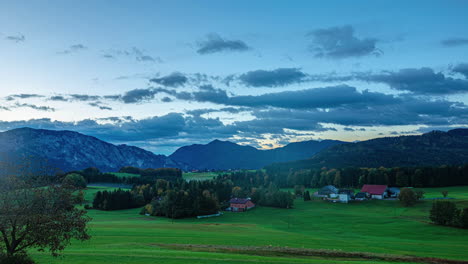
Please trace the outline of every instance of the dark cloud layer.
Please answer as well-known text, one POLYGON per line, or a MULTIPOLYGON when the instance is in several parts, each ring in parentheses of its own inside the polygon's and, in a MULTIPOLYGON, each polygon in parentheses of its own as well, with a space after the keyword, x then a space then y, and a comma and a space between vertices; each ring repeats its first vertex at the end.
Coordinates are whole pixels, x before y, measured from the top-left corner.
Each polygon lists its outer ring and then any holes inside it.
POLYGON ((467 80, 468 78, 468 63, 461 63, 463 64, 459 64, 453 67, 452 70, 453 72, 458 73, 464 75, 467 80))
POLYGON ((223 38, 217 34, 208 34, 207 39, 199 43, 198 44, 198 48, 197 52, 202 55, 207 54, 230 51, 246 51, 251 49, 244 41, 240 40, 229 40, 223 38))
POLYGON ((278 69, 267 71, 269 70, 260 70, 250 71, 239 76, 239 80, 244 84, 248 86, 259 87, 272 87, 283 86, 303 81, 307 75, 297 68, 278 68, 278 69))
MULTIPOLYGON (((468 80, 456 79, 446 76, 442 73, 436 73, 433 69, 425 67, 417 69, 413 68, 409 69, 403 69, 396 72, 388 71, 377 74, 359 74, 355 76, 358 79, 374 82, 379 82, 388 84, 393 89, 404 91, 408 91, 419 94, 445 94, 464 93, 468 92, 468 80)), ((463 65, 458 70, 463 72, 463 65)))
POLYGON ((353 57, 359 57, 369 55, 380 55, 382 52, 376 47, 377 39, 373 38, 358 38, 355 34, 353 26, 346 25, 341 27, 334 27, 315 30, 309 33, 308 36, 312 37, 313 43, 311 49, 315 54, 316 57, 325 57, 335 59, 339 59, 353 57))

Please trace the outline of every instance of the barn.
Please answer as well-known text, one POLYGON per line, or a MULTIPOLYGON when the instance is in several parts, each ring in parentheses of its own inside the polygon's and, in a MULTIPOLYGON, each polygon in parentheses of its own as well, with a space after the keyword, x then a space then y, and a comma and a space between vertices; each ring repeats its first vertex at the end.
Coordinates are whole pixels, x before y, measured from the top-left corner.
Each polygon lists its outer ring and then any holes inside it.
POLYGON ((255 207, 255 205, 251 200, 250 198, 232 198, 230 201, 230 205, 231 211, 236 212, 243 212, 255 207))
POLYGON ((362 187, 361 192, 368 193, 369 193, 372 199, 384 199, 387 195, 387 190, 388 186, 386 185, 369 185, 367 184, 362 187))

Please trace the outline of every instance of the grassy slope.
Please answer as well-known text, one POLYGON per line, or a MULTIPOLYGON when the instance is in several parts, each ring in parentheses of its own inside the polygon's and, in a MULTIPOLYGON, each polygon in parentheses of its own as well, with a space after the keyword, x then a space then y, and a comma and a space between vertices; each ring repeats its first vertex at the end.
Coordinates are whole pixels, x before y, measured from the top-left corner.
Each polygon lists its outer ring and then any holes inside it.
MULTIPOLYGON (((337 204, 318 201, 304 202, 296 199, 296 208, 291 210, 268 208, 258 208, 245 213, 227 213, 221 217, 206 219, 185 219, 172 221, 164 218, 138 216, 138 209, 109 212, 92 210, 88 213, 94 219, 90 227, 93 239, 83 243, 75 243, 65 251, 64 258, 55 260, 42 253, 34 253, 34 257, 41 263, 148 263, 152 261, 163 263, 245 263, 253 262, 274 263, 386 263, 376 261, 354 260, 350 261, 313 258, 296 258, 257 256, 250 256, 237 254, 206 252, 194 252, 159 248, 155 243, 201 244, 222 245, 265 245, 323 249, 339 249, 345 251, 354 251, 435 257, 468 260, 468 230, 437 226, 429 224, 427 217, 432 201, 423 201, 413 208, 403 208, 395 201, 373 201, 349 204, 337 204)), ((447 189, 451 197, 465 198, 468 192, 468 187, 452 187, 447 189)), ((441 197, 439 189, 425 189, 429 196, 441 197)), ((457 199, 460 206, 468 207, 468 201, 457 199)))

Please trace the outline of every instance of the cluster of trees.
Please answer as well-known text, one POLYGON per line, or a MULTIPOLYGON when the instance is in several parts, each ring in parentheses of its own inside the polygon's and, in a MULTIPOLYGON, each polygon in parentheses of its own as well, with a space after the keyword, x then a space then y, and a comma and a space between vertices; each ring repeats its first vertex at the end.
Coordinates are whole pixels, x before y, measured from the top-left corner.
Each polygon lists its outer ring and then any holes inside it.
POLYGON ((173 181, 169 181, 162 179, 158 179, 155 183, 136 185, 130 190, 118 190, 111 192, 106 191, 97 193, 93 202, 93 208, 104 210, 114 210, 139 207, 146 204, 141 213, 157 216, 163 216, 173 218, 179 218, 210 214, 217 213, 221 208, 225 208, 229 206, 229 200, 234 197, 240 198, 251 197, 253 202, 259 205, 284 208, 293 208, 294 197, 291 193, 280 191, 273 183, 268 186, 253 187, 249 185, 235 185, 231 178, 227 176, 205 181, 188 181, 183 180, 173 181))
POLYGON ((468 208, 460 209, 457 208, 455 203, 450 201, 436 201, 432 206, 429 217, 432 222, 438 225, 453 226, 455 227, 468 228, 468 208))
POLYGON ((118 210, 123 209, 136 208, 145 205, 144 199, 142 196, 132 191, 128 190, 117 189, 113 191, 102 191, 97 192, 94 198, 93 203, 93 208, 103 210, 118 210))
MULTIPOLYGON (((433 187, 463 185, 468 185, 468 164, 463 166, 418 167, 392 168, 361 168, 351 167, 335 169, 324 168, 300 169, 292 169, 288 167, 281 166, 281 164, 273 164, 265 168, 265 171, 251 172, 247 175, 244 175, 244 180, 256 182, 263 184, 267 181, 272 182, 283 188, 298 185, 303 185, 307 187, 321 187, 327 185, 334 185, 338 187, 357 187, 366 184, 383 184, 393 186, 433 187)), ((241 171, 236 174, 242 174, 241 171)))
POLYGON ((153 185, 143 185, 134 187, 133 191, 143 196, 145 200, 148 204, 142 209, 141 213, 156 216, 163 216, 171 218, 181 218, 202 215, 207 215, 217 213, 222 206, 226 206, 226 202, 231 198, 233 186, 232 182, 219 180, 197 181, 186 182, 186 181, 171 182, 160 179, 153 185))
POLYGON ((64 186, 79 189, 84 189, 87 187, 87 183, 85 179, 82 175, 75 173, 70 173, 72 174, 68 174, 63 178, 62 183, 64 186))

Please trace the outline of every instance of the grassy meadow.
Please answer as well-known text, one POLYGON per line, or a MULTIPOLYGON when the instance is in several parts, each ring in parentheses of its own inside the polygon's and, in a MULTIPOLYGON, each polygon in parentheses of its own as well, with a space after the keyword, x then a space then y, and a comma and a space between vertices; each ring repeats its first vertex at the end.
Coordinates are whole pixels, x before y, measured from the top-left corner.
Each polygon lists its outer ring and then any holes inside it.
MULTIPOLYGON (((200 249, 179 246, 175 244, 238 246, 255 246, 306 249, 323 249, 350 252, 366 252, 379 254, 406 255, 443 258, 457 260, 468 260, 468 230, 429 224, 428 215, 433 200, 425 200, 410 208, 401 207, 398 201, 372 201, 341 204, 313 201, 306 202, 296 198, 294 209, 284 209, 260 207, 244 213, 225 212, 223 216, 205 219, 187 219, 173 220, 165 218, 141 216, 138 209, 105 212, 96 210, 89 210, 89 214, 93 219, 90 225, 91 240, 82 243, 75 242, 63 252, 63 256, 55 259, 45 253, 31 252, 32 256, 40 263, 221 263, 391 263, 385 261, 342 257, 338 258, 301 256, 286 256, 279 254, 267 254, 239 252, 232 250, 200 249)), ((468 207, 468 187, 450 187, 444 188, 425 189, 428 197, 441 197, 440 191, 447 190, 460 207, 468 207)), ((95 192, 105 187, 93 187, 86 190, 86 199, 91 200, 95 192)))

